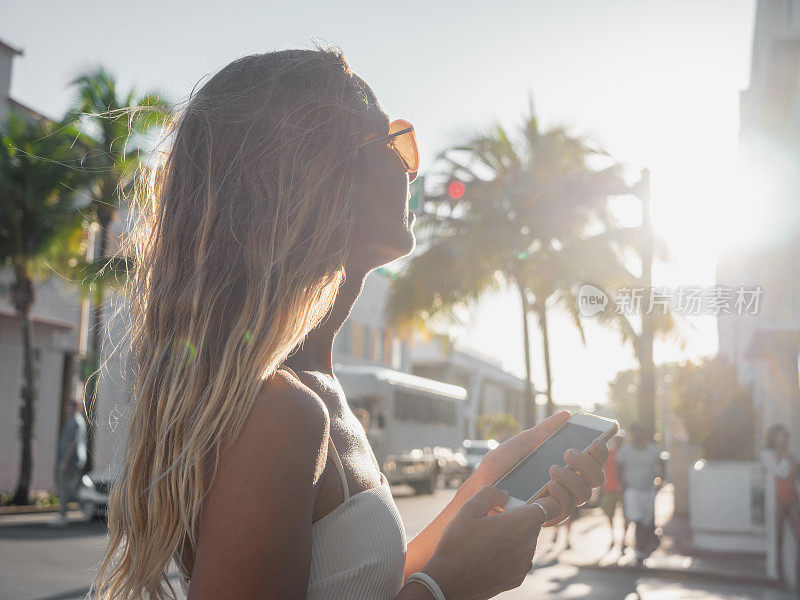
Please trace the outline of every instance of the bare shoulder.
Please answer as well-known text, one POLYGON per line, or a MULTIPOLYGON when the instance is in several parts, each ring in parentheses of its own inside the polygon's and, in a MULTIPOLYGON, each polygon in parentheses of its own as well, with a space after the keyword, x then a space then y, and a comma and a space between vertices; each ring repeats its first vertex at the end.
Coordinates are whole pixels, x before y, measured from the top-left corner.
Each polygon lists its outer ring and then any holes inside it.
POLYGON ((325 463, 329 425, 329 415, 324 402, 312 391, 290 374, 278 370, 273 376, 263 381, 248 415, 237 436, 221 455, 218 477, 238 479, 246 475, 247 480, 256 485, 274 482, 278 479, 293 479, 298 489, 310 490, 315 487, 325 463))
MULTIPOLYGON (((327 439, 329 430, 329 417, 327 408, 319 396, 288 373, 279 370, 263 382, 237 441, 235 445, 247 454, 259 455, 266 467, 263 472, 272 475, 283 466, 300 473, 315 474, 324 466, 327 439)), ((308 483, 316 484, 317 474, 308 483)))
POLYGON ((324 427, 326 432, 329 425, 329 417, 327 408, 318 395, 292 375, 282 370, 278 370, 268 379, 264 380, 254 403, 251 415, 254 421, 259 422, 263 420, 272 423, 280 416, 285 419, 280 426, 307 428, 314 430, 324 427))
POLYGON ((319 397, 291 376, 280 371, 262 383, 250 412, 237 436, 221 453, 216 474, 204 502, 190 592, 199 599, 211 598, 294 597, 307 588, 311 549, 311 526, 317 485, 325 464, 329 419, 326 407, 319 397))

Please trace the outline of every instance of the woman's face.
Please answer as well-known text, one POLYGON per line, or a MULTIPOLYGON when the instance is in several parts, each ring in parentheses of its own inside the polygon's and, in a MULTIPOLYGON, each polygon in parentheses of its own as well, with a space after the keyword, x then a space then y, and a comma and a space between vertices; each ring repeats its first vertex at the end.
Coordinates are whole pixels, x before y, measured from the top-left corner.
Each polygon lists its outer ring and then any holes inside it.
MULTIPOLYGON (((353 227, 351 248, 348 263, 353 268, 367 271, 390 262, 412 252, 416 243, 412 229, 415 217, 408 209, 409 183, 417 176, 406 173, 401 159, 386 143, 378 142, 359 148, 359 163, 353 198, 355 221, 353 227)), ((364 137, 381 137, 387 134, 390 119, 382 109, 368 86, 364 84, 371 106, 367 114, 364 137)))

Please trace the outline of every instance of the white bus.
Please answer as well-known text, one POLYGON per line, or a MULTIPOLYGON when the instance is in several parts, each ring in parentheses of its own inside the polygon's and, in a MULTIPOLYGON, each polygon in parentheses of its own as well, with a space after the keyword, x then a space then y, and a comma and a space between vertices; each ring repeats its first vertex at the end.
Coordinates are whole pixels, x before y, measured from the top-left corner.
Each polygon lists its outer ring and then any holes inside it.
POLYGON ((430 493, 435 489, 439 471, 438 464, 431 451, 436 445, 458 449, 464 438, 464 414, 467 391, 461 387, 378 366, 347 365, 335 363, 334 371, 355 413, 362 409, 368 413, 367 434, 381 469, 391 484, 409 483, 416 491, 430 493))

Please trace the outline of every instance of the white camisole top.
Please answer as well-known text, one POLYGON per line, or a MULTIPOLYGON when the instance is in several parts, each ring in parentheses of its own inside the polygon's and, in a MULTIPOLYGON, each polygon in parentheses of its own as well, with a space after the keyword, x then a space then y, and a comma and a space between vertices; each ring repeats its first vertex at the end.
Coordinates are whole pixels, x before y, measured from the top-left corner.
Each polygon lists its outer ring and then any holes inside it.
MULTIPOLYGON (((312 524, 312 553, 307 600, 387 600, 393 598, 403 586, 407 542, 405 529, 385 475, 381 473, 381 485, 351 495, 341 460, 330 436, 328 440, 328 453, 333 460, 342 483, 344 502, 312 524)), ((179 562, 180 583, 184 593, 188 593, 188 585, 179 562)))

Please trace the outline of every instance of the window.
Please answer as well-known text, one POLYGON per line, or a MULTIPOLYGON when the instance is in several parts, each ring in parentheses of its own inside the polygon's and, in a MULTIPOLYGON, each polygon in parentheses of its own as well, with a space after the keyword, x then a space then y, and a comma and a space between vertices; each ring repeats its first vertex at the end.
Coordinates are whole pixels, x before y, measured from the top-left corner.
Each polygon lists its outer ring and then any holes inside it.
POLYGON ((767 66, 764 116, 769 126, 782 131, 790 124, 794 107, 797 100, 798 74, 800 70, 800 50, 794 40, 781 40, 773 43, 769 62, 767 66))
POLYGON ((350 353, 352 356, 360 358, 364 356, 364 328, 363 324, 356 322, 352 322, 351 333, 351 338, 350 353))
POLYGON ((381 330, 372 327, 371 332, 371 360, 376 363, 380 363, 382 359, 382 347, 381 330))
POLYGON ((433 424, 456 425, 456 411, 455 400, 448 398, 437 398, 423 396, 412 392, 398 391, 395 398, 394 409, 394 415, 396 419, 433 424))
POLYGON ((335 341, 335 350, 339 349, 346 354, 352 354, 351 339, 351 331, 352 325, 350 321, 346 321, 337 334, 335 341))
POLYGON ((400 370, 402 367, 402 344, 400 338, 397 336, 393 336, 392 341, 391 362, 391 366, 393 369, 400 370))
POLYGON ((361 356, 362 358, 371 359, 371 351, 372 347, 371 342, 371 327, 368 325, 363 325, 362 334, 362 344, 363 350, 361 356))
POLYGON ((381 362, 383 365, 391 367, 392 365, 393 336, 390 329, 386 329, 383 331, 382 348, 382 358, 381 362))

